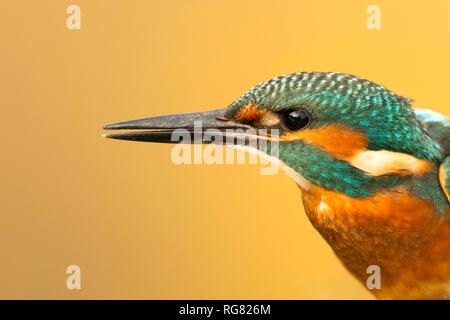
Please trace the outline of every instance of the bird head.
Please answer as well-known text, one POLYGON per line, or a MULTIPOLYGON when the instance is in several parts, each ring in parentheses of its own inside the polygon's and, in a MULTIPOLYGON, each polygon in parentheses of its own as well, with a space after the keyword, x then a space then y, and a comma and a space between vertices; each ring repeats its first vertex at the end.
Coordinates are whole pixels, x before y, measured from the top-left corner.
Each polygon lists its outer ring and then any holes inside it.
MULTIPOLYGON (((368 197, 381 188, 386 188, 396 185, 406 176, 422 174, 430 170, 431 164, 440 157, 439 145, 433 141, 410 107, 410 99, 400 96, 373 82, 347 74, 319 72, 300 72, 275 78, 259 84, 243 94, 228 107, 211 111, 153 117, 110 124, 103 128, 109 130, 137 129, 141 131, 107 134, 107 138, 150 142, 179 143, 171 137, 175 129, 183 129, 193 133, 196 121, 201 121, 201 131, 215 129, 227 136, 236 136, 233 130, 245 130, 252 133, 240 133, 245 136, 256 135, 267 142, 266 154, 277 143, 279 159, 288 173, 305 190, 312 184, 353 197, 368 197), (269 135, 259 134, 265 130, 269 135)), ((190 143, 200 143, 198 139, 191 139, 190 143)))

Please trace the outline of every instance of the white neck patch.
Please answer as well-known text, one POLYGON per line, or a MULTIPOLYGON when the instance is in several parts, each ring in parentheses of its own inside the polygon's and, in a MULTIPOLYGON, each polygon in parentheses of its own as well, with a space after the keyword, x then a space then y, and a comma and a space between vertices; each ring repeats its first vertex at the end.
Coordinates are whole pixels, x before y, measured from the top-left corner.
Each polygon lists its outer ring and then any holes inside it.
POLYGON ((430 167, 430 162, 415 157, 408 154, 383 150, 376 151, 370 150, 359 151, 354 157, 348 160, 351 165, 373 176, 378 176, 391 173, 398 173, 404 171, 406 172, 420 174, 428 171, 430 167))

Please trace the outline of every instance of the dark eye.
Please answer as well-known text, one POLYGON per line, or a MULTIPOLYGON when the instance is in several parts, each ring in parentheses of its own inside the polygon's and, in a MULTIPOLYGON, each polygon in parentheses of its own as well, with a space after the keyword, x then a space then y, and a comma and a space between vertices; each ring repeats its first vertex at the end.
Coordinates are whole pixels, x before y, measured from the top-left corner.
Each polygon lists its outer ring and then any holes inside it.
POLYGON ((283 128, 289 131, 296 131, 304 128, 308 125, 310 121, 310 117, 308 113, 306 111, 302 110, 295 110, 289 109, 291 110, 286 110, 281 113, 280 116, 280 121, 283 128))

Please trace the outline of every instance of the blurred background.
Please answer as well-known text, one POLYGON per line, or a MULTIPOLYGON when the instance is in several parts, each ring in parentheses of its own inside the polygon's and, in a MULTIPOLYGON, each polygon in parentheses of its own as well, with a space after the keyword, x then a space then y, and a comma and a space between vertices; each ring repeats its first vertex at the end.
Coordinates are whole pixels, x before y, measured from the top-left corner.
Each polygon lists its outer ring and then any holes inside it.
POLYGON ((106 298, 163 299, 371 299, 371 294, 347 272, 304 214, 299 191, 294 182, 282 174, 262 176, 258 165, 174 165, 170 159, 171 146, 108 140, 101 137, 103 124, 162 114, 207 110, 226 106, 250 87, 275 76, 300 71, 330 71, 350 73, 375 81, 400 94, 414 99, 417 107, 429 108, 450 115, 448 100, 450 1, 302 1, 235 0, 219 1, 195 0, 110 1, 104 0, 38 1, 10 0, 0 2, 0 95, 2 140, 0 202, 1 298, 76 299, 106 298), (67 290, 65 268, 73 264, 81 267, 81 290, 67 290), (68 30, 66 8, 72 3, 81 7, 81 30, 68 30), (369 30, 366 25, 368 6, 373 4, 381 8, 381 30, 369 30))

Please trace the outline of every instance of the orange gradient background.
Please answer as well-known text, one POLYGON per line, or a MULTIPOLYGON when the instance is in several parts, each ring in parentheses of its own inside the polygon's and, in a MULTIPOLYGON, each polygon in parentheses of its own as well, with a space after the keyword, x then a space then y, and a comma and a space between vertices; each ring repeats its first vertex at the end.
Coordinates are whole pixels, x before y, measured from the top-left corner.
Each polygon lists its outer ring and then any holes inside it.
POLYGON ((416 106, 428 108, 450 115, 448 100, 450 1, 432 1, 414 3, 407 1, 294 1, 238 0, 110 1, 105 0, 37 1, 14 0, 0 2, 1 63, 0 86, 2 144, 0 200, 1 298, 79 299, 83 298, 194 299, 372 299, 370 293, 347 272, 304 215, 299 189, 286 175, 262 176, 258 165, 174 165, 170 158, 171 146, 108 140, 101 137, 103 124, 154 115, 205 110, 226 106, 250 87, 275 76, 298 71, 330 71, 351 73, 377 82, 400 94, 413 98, 416 106), (72 264, 80 265, 82 274, 82 290, 66 290, 66 267, 72 264), (368 30, 366 9, 371 3, 381 7, 382 30, 368 30), (72 3, 81 7, 81 30, 68 30, 66 9, 72 3))

